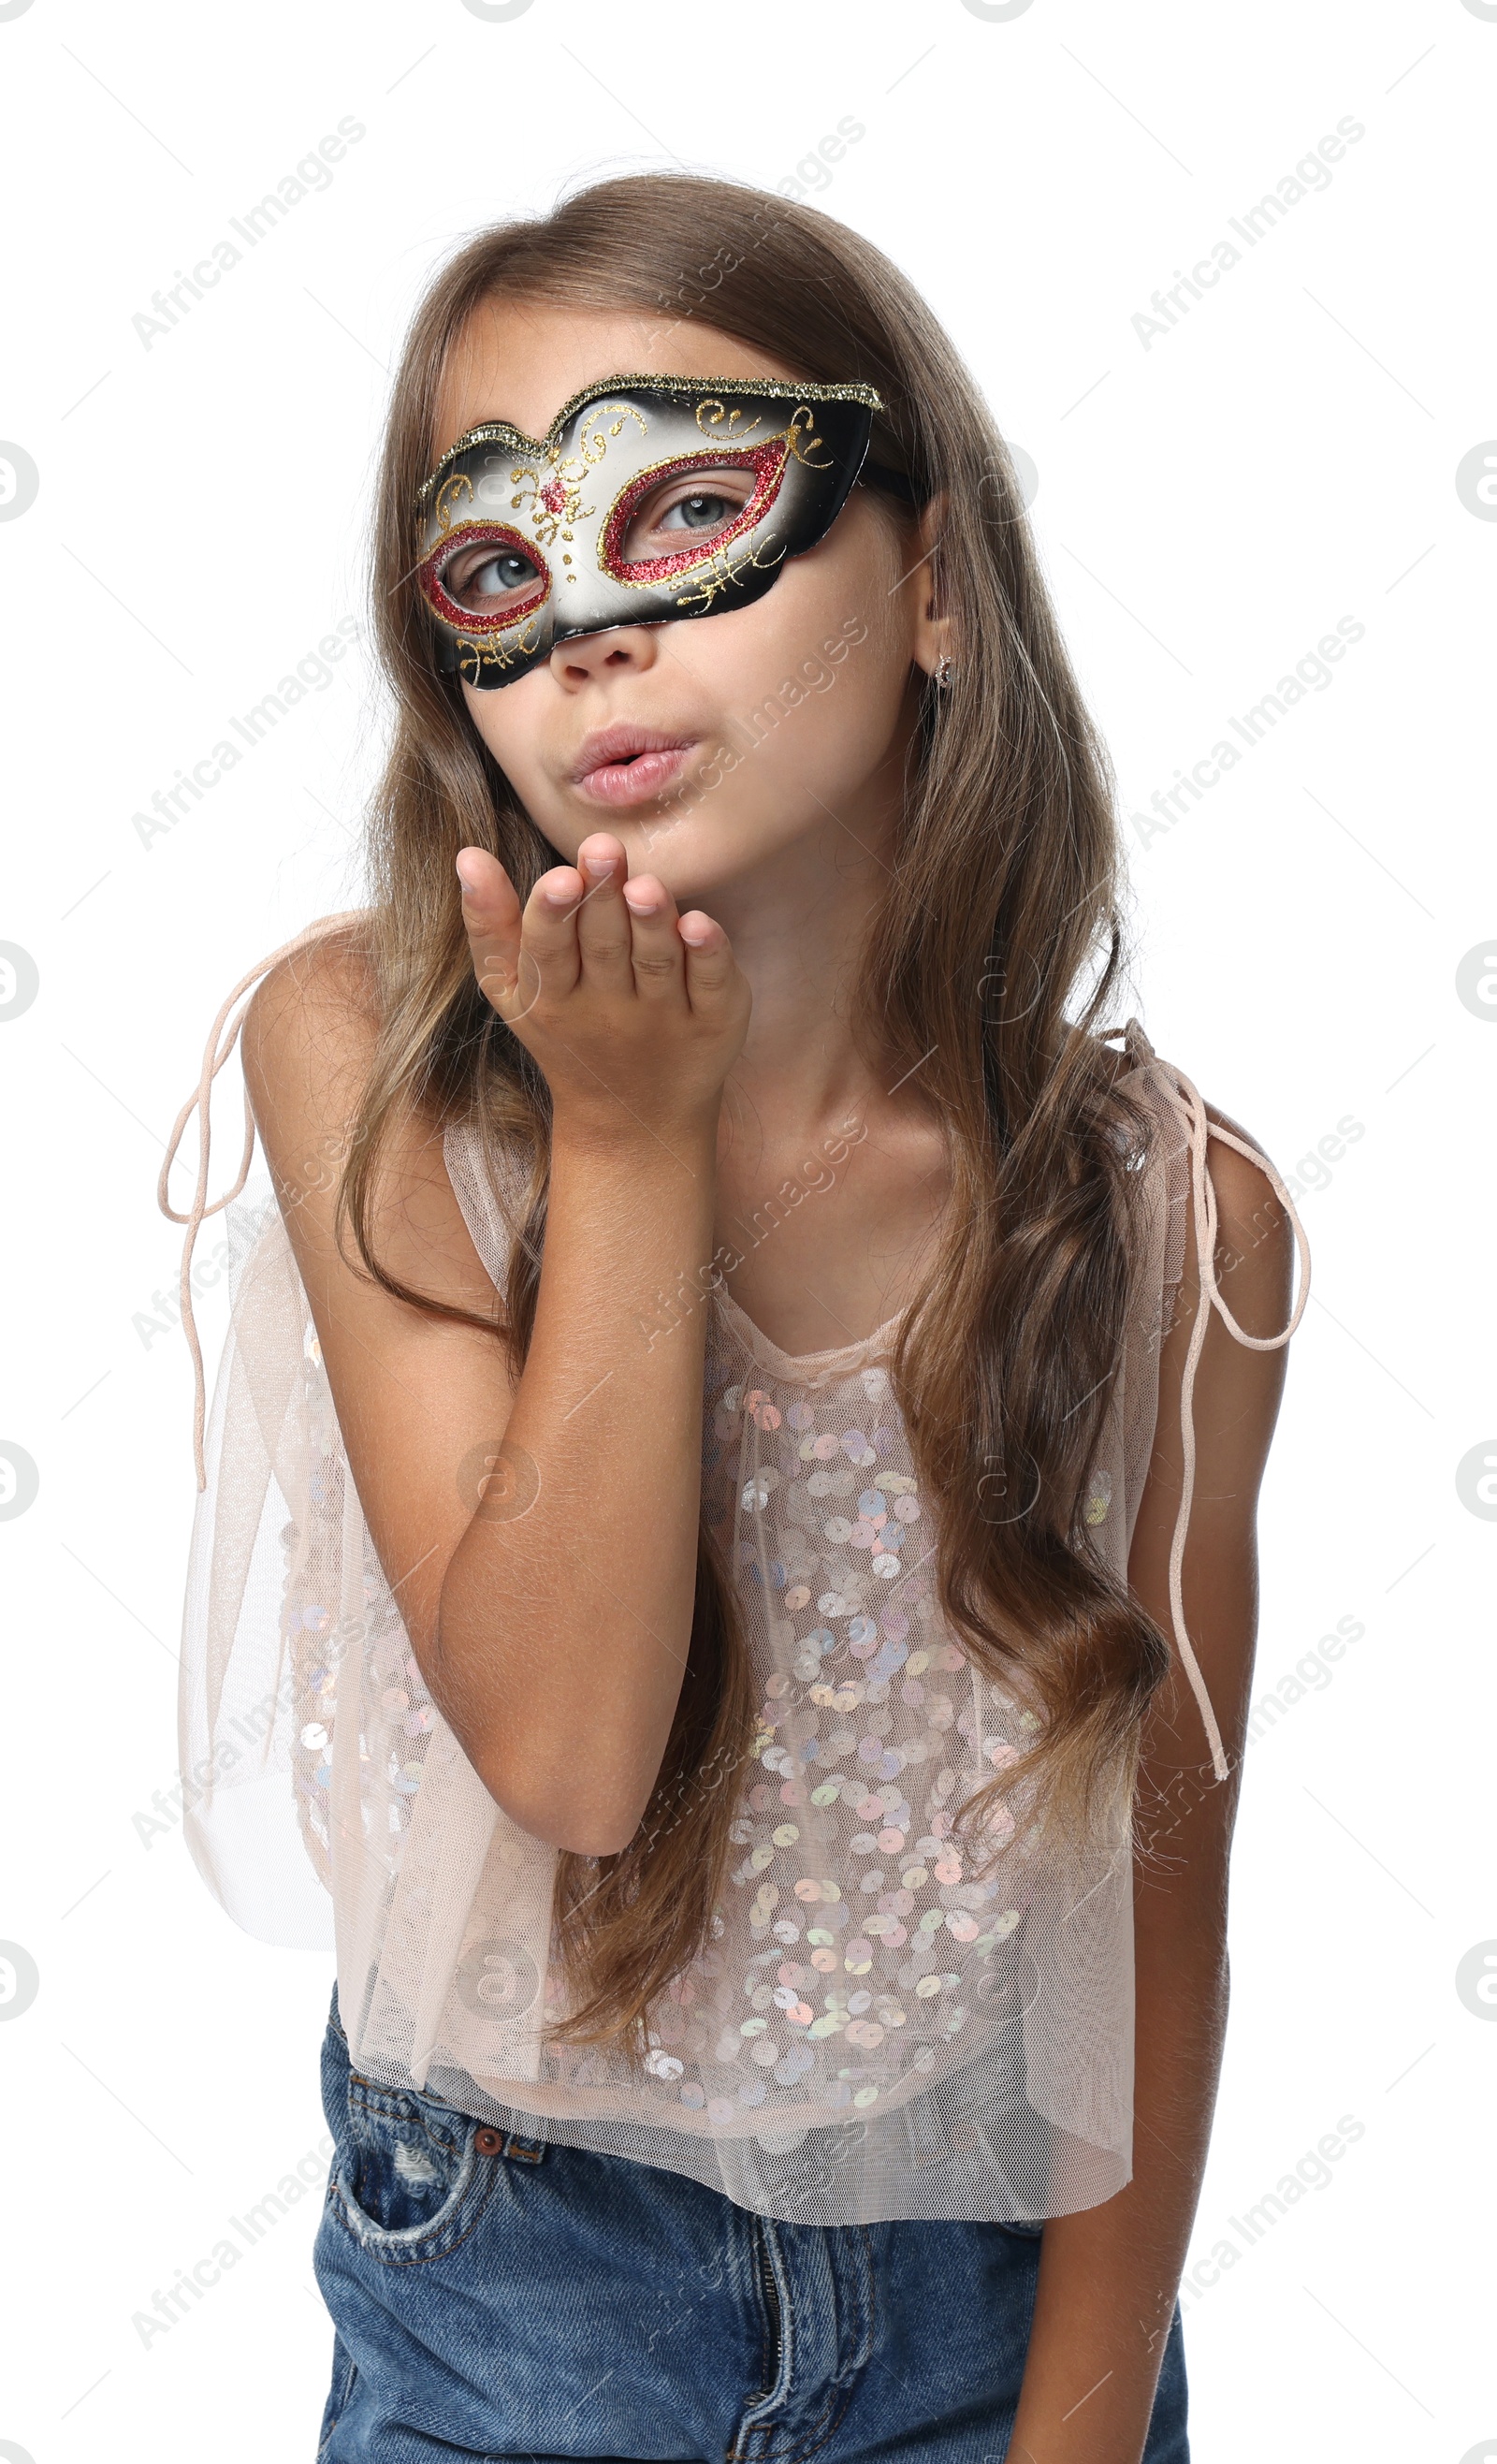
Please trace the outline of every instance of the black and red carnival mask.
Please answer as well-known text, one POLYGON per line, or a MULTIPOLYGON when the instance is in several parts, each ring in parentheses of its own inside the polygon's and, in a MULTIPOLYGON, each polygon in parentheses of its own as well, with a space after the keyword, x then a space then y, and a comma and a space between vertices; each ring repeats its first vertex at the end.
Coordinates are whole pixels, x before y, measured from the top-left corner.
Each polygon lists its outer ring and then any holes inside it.
POLYGON ((504 421, 484 422, 457 439, 418 491, 420 587, 434 620, 437 669, 487 691, 508 684, 545 661, 560 641, 622 626, 660 624, 749 606, 772 587, 786 560, 815 547, 835 520, 862 467, 879 397, 870 385, 623 375, 591 385, 563 405, 544 440, 534 440, 504 421))

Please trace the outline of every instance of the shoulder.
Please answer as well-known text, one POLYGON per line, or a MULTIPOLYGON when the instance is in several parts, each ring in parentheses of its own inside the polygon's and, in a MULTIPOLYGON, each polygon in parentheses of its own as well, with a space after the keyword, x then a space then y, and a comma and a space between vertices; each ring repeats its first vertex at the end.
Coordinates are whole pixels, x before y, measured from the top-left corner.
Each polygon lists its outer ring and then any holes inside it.
POLYGON ((372 917, 364 914, 276 962, 265 975, 246 1009, 241 1041, 244 1076, 255 1120, 273 1166, 297 1148, 298 1162, 324 1154, 330 1142, 346 1152, 346 1133, 376 1075, 383 1019, 373 947, 372 917))
POLYGON ((1216 1269, 1221 1295, 1244 1333, 1261 1337, 1277 1332, 1287 1323, 1292 1292, 1295 1242, 1292 1221, 1265 1166, 1267 1159, 1261 1141, 1239 1122, 1210 1102, 1204 1103, 1208 1121, 1225 1135, 1209 1137, 1206 1161, 1217 1206, 1216 1269), (1262 1161, 1241 1152, 1242 1145, 1252 1149, 1262 1161))
POLYGON ((360 919, 276 962, 262 979, 246 1010, 241 1042, 246 1069, 275 1092, 289 1092, 292 1084, 331 1060, 341 1070, 358 1057, 370 1055, 379 1034, 380 1015, 369 921, 360 919))
POLYGON ((362 1220, 385 1268, 404 1286, 485 1313, 493 1307, 493 1281, 475 1250, 446 1167, 443 1119, 409 1097, 381 1048, 384 1019, 373 950, 372 917, 364 913, 269 969, 246 1010, 242 1039, 244 1078, 256 1124, 309 1292, 325 1292, 324 1266, 342 1250, 338 1226, 346 1172, 356 1165, 365 1193, 362 1220))
MULTIPOLYGON (((1221 1294, 1244 1333, 1261 1337, 1276 1332, 1287 1321, 1292 1293, 1295 1243, 1292 1221, 1266 1167, 1273 1160, 1260 1138, 1234 1116, 1202 1096, 1209 1128, 1204 1162, 1215 1202, 1217 1221, 1215 1263, 1221 1294)), ((1110 1092, 1120 1088, 1141 1104, 1162 1133, 1177 1175, 1190 1172, 1192 1188, 1198 1168, 1187 1162, 1188 1125, 1183 1099, 1177 1105, 1164 1089, 1183 1074, 1161 1055, 1152 1056, 1158 1067, 1134 1078, 1135 1055, 1089 1037, 1100 1086, 1110 1092)), ((1186 1287, 1200 1290, 1193 1236, 1186 1241, 1186 1287)))

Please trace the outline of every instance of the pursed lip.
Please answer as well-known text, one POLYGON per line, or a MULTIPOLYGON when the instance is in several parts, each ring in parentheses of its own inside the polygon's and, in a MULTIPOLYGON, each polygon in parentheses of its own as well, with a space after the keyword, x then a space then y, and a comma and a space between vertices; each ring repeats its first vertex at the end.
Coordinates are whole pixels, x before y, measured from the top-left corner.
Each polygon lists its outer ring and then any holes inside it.
POLYGON ((627 765, 645 755, 686 752, 697 738, 627 723, 615 723, 591 733, 584 738, 571 771, 574 783, 584 783, 590 775, 602 769, 627 765))

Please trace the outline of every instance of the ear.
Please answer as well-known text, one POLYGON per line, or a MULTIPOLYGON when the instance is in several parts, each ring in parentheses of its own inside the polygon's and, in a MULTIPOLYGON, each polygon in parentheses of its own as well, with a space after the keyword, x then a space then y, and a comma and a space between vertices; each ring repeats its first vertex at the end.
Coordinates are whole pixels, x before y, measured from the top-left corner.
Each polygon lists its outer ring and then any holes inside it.
POLYGON ((943 605, 940 548, 950 503, 943 490, 929 499, 919 513, 914 552, 916 559, 904 583, 910 598, 913 661, 928 675, 933 675, 944 658, 954 659, 958 655, 952 619, 943 605))

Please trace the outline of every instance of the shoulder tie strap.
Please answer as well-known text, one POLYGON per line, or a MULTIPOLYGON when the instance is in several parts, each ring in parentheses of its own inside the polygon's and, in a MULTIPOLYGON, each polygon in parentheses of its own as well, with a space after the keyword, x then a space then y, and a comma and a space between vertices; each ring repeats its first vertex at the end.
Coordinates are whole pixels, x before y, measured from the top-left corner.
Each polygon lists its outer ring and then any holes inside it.
POLYGON ((1211 1752, 1214 1775, 1220 1782, 1229 1775, 1220 1729, 1185 1624, 1182 1591, 1183 1557, 1194 1489, 1196 1456, 1193 1406, 1194 1381, 1213 1308, 1234 1339, 1246 1348, 1265 1352, 1282 1348, 1299 1327, 1310 1292, 1310 1260, 1306 1233, 1283 1179, 1269 1158, 1247 1141, 1210 1119, 1200 1092, 1183 1071, 1156 1056, 1135 1020, 1128 1022, 1128 1050, 1150 1074, 1184 1126, 1189 1152, 1194 1223, 1202 1305, 1198 1308, 1182 1375, 1180 1400, 1182 1484, 1171 1548, 1169 1584, 1174 1639, 1200 1713, 1211 1752), (1299 1255, 1299 1291, 1287 1326, 1276 1334, 1257 1338, 1241 1328, 1222 1296, 1214 1264, 1219 1208, 1207 1163, 1209 1142, 1215 1137, 1263 1169, 1291 1222, 1299 1255))
POLYGON ((158 1180, 158 1208, 172 1221, 186 1225, 179 1287, 182 1324, 191 1353, 195 1379, 193 1434, 196 1486, 202 1492, 207 1484, 204 1449, 206 1385, 202 1353, 193 1316, 190 1282, 192 1253, 202 1221, 231 1203, 244 1189, 252 1163, 256 1132, 248 1088, 245 1091, 245 1143, 238 1176, 231 1189, 210 1203, 207 1200, 210 1148, 210 1109, 212 1082, 234 1049, 253 988, 272 967, 339 929, 361 919, 362 911, 348 911, 316 920, 261 960, 243 977, 220 1007, 208 1038, 198 1085, 178 1114, 158 1180), (193 1201, 187 1215, 177 1212, 168 1201, 168 1177, 187 1124, 195 1110, 199 1115, 199 1154, 193 1201))

